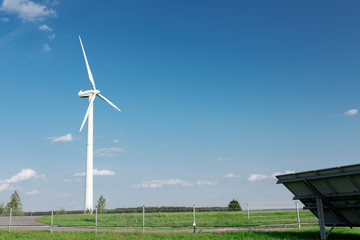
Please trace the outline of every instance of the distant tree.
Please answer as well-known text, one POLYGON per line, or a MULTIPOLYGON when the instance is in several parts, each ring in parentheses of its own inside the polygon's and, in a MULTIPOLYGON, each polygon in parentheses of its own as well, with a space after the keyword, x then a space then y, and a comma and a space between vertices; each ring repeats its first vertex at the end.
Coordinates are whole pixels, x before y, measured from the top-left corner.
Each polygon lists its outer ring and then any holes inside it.
POLYGON ((4 215, 5 214, 5 210, 4 203, 0 203, 0 215, 4 215))
POLYGON ((12 215, 21 215, 25 214, 23 212, 21 200, 19 196, 19 195, 16 190, 15 190, 13 194, 12 194, 10 198, 10 202, 8 202, 5 208, 6 213, 10 213, 10 209, 12 209, 12 215))
POLYGON ((96 205, 98 213, 106 213, 106 200, 103 196, 102 194, 97 202, 97 207, 96 205))
POLYGON ((229 211, 241 211, 242 209, 238 201, 234 199, 228 204, 228 207, 229 211))
POLYGON ((62 215, 67 214, 67 212, 65 208, 60 208, 57 212, 56 210, 56 215, 62 215))

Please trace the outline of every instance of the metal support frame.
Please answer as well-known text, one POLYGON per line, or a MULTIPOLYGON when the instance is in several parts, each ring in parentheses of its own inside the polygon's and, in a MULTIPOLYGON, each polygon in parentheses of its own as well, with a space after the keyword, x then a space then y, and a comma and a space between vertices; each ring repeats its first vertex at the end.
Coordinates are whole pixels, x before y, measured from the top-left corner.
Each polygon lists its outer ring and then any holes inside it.
MULTIPOLYGON (((350 193, 334 194, 324 194, 323 196, 327 198, 327 199, 331 198, 348 197, 360 196, 360 192, 356 193, 350 193)), ((313 199, 317 197, 316 195, 311 195, 307 196, 297 196, 293 197, 293 200, 302 200, 313 199)))
POLYGON ((304 179, 303 182, 307 188, 317 196, 316 200, 317 210, 318 217, 319 221, 320 234, 321 240, 326 240, 326 239, 338 222, 340 220, 347 224, 351 229, 353 225, 329 202, 327 198, 322 195, 316 188, 316 187, 311 184, 308 179, 304 179), (326 235, 326 230, 325 226, 323 210, 324 209, 323 205, 323 201, 324 202, 332 213, 338 218, 337 222, 333 225, 330 231, 326 235))
MULTIPOLYGON (((343 176, 349 176, 356 175, 360 174, 360 170, 357 171, 343 172, 328 174, 321 175, 323 179, 324 178, 336 177, 343 176)), ((319 179, 319 175, 315 175, 313 176, 301 177, 293 179, 288 179, 278 180, 277 183, 284 183, 295 182, 302 181, 306 180, 319 179)))
POLYGON ((327 237, 326 232, 324 220, 323 209, 322 200, 321 198, 317 198, 316 200, 317 206, 317 213, 319 221, 320 234, 321 240, 326 240, 327 237))
POLYGON ((333 214, 345 223, 351 228, 354 226, 337 210, 327 199, 327 198, 322 195, 306 178, 303 182, 304 183, 306 187, 308 187, 310 191, 311 191, 319 197, 327 206, 333 214))
MULTIPOLYGON (((333 207, 336 208, 347 209, 360 208, 360 204, 356 204, 340 205, 336 205, 332 204, 333 207)), ((307 206, 309 207, 305 207, 303 208, 309 210, 316 209, 316 207, 314 206, 307 206)), ((325 209, 330 207, 324 206, 324 210, 325 209)), ((346 200, 347 199, 343 200, 346 201, 346 200)), ((315 197, 314 199, 316 199, 315 197)))
POLYGON ((336 226, 353 227, 360 227, 360 179, 360 164, 346 166, 288 174, 285 174, 277 176, 277 184, 282 184, 295 195, 293 200, 299 200, 305 205, 303 209, 308 209, 319 218, 319 223, 321 239, 326 239, 336 226), (327 234, 326 233, 325 226, 331 227, 327 234), (342 185, 348 186, 342 189, 342 185))
POLYGON ((317 206, 317 211, 319 222, 320 234, 321 240, 326 240, 332 231, 335 227, 337 225, 338 221, 335 222, 330 230, 326 234, 326 229, 324 220, 323 207, 322 200, 321 198, 317 198, 316 200, 317 206))
POLYGON ((327 234, 326 237, 328 237, 337 224, 338 222, 337 220, 333 225, 332 227, 327 234))

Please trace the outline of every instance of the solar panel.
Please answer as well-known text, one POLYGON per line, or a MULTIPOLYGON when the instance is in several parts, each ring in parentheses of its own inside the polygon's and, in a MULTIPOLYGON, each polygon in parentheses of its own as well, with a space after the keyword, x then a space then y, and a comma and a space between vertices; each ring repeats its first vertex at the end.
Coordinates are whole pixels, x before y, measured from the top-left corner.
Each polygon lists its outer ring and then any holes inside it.
POLYGON ((308 209, 316 216, 320 219, 321 211, 323 211, 323 224, 326 226, 333 226, 360 227, 360 164, 353 165, 317 170, 295 173, 276 176, 278 180, 277 184, 284 184, 294 195, 293 199, 301 201, 304 205, 304 209, 308 209), (322 205, 322 209, 319 209, 319 205, 322 205), (320 199, 322 203, 318 203, 320 199))

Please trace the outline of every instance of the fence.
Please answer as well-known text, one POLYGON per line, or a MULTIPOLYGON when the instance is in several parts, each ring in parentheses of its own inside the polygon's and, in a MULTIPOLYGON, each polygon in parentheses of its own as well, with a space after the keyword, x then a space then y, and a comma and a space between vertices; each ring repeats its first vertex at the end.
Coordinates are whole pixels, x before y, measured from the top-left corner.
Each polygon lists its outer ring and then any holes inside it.
POLYGON ((201 231, 217 231, 232 230, 236 231, 240 230, 269 229, 300 229, 318 226, 318 220, 310 211, 300 209, 298 202, 292 203, 260 203, 250 203, 246 204, 246 208, 241 211, 228 211, 229 209, 225 207, 149 207, 125 208, 108 210, 107 213, 98 213, 97 209, 91 214, 79 213, 83 211, 66 211, 62 209, 44 212, 29 212, 23 217, 17 217, 12 216, 11 209, 9 216, 0 217, 0 227, 10 229, 48 229, 51 231, 71 230, 104 231, 108 230, 115 231, 132 231, 136 232, 157 231, 166 231, 171 230, 196 232, 201 231), (16 217, 21 219, 17 222, 16 217), (27 219, 31 221, 23 221, 27 219))
POLYGON ((247 206, 248 223, 249 229, 254 228, 262 228, 267 229, 278 228, 297 229, 318 227, 318 219, 308 210, 302 210, 302 204, 300 207, 299 201, 294 202, 289 202, 255 203, 249 203, 245 206, 247 206))

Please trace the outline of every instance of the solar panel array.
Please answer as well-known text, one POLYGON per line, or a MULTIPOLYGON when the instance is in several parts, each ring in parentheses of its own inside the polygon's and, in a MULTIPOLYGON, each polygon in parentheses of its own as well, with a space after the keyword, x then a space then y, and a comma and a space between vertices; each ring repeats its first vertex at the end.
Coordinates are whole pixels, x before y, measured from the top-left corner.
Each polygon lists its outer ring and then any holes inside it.
POLYGON ((300 200, 304 205, 304 209, 309 209, 312 213, 318 217, 317 208, 317 203, 316 199, 321 199, 323 204, 324 222, 326 226, 331 226, 335 225, 340 226, 356 227, 360 226, 360 164, 317 170, 281 175, 277 176, 278 184, 284 184, 294 195, 294 200, 300 200))

